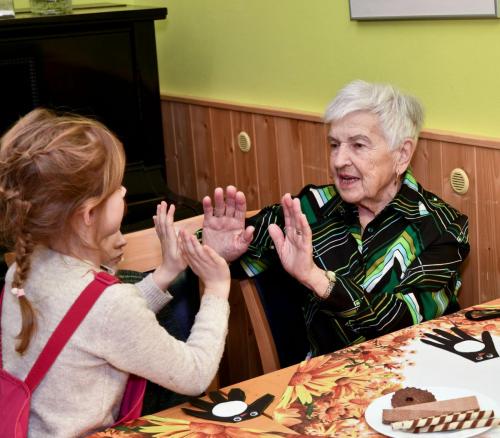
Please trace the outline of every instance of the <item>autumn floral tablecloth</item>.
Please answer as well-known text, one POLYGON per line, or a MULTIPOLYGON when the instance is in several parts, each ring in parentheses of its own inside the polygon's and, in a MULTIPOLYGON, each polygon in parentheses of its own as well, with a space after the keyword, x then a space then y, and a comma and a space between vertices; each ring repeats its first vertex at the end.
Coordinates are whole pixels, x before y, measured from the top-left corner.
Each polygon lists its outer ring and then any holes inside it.
MULTIPOLYGON (((364 414, 367 407, 373 400, 404 387, 412 386, 424 389, 439 386, 466 388, 483 393, 500 403, 500 357, 476 363, 463 357, 420 342, 425 334, 437 329, 448 331, 454 326, 481 341, 482 332, 488 331, 492 336, 496 349, 500 354, 500 318, 482 321, 469 321, 464 316, 465 310, 455 314, 408 328, 334 353, 311 359, 299 364, 273 413, 274 422, 292 429, 290 434, 268 430, 257 430, 241 424, 213 423, 161 417, 152 415, 143 417, 118 427, 94 434, 91 438, 135 438, 156 437, 195 438, 270 437, 330 436, 343 438, 374 437, 382 436, 370 428, 365 421, 364 414)), ((496 428, 485 433, 484 438, 500 438, 500 429, 496 428)))
MULTIPOLYGON (((274 420, 301 434, 335 436, 349 438, 381 436, 367 425, 364 418, 364 411, 373 400, 407 386, 426 388, 436 386, 466 388, 479 391, 500 402, 500 358, 477 363, 453 353, 420 342, 425 333, 432 333, 435 328, 447 331, 456 326, 479 340, 484 331, 490 331, 497 349, 500 353, 500 318, 480 322, 467 320, 464 316, 465 310, 455 314, 408 328, 331 354, 311 359, 300 364, 291 379, 274 413, 274 420)), ((487 437, 500 437, 500 431, 487 432, 487 437)))
POLYGON ((124 425, 93 434, 89 438, 144 438, 149 437, 164 438, 168 437, 183 438, 232 438, 236 437, 247 438, 281 438, 286 437, 295 438, 300 437, 300 435, 278 432, 266 431, 223 424, 217 424, 199 421, 190 421, 179 419, 167 418, 150 415, 129 422, 124 425))

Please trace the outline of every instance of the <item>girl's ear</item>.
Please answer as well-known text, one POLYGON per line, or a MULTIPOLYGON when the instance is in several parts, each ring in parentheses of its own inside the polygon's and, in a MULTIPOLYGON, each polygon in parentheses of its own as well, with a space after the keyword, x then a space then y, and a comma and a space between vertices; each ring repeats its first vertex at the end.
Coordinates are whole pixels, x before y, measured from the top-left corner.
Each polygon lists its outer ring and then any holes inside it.
POLYGON ((80 215, 82 221, 85 226, 90 226, 94 225, 97 219, 97 209, 95 203, 89 200, 82 205, 81 210, 76 214, 80 215))
POLYGON ((396 167, 397 165, 398 174, 401 175, 404 173, 409 166, 414 153, 416 148, 416 141, 411 138, 406 138, 397 150, 396 167))

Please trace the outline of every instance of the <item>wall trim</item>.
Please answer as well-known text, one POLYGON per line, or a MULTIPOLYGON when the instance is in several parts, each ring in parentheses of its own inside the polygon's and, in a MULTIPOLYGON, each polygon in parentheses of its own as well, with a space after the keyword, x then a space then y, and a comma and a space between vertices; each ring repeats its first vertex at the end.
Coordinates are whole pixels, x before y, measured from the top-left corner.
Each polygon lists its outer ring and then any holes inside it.
MULTIPOLYGON (((237 111, 254 114, 266 115, 276 117, 284 117, 293 119, 320 123, 324 121, 321 113, 303 112, 286 109, 255 105, 249 105, 219 100, 198 98, 196 97, 161 94, 161 100, 166 101, 182 103, 207 107, 237 111)), ((489 137, 472 134, 447 131, 435 129, 425 129, 421 131, 420 138, 427 140, 432 140, 471 146, 500 150, 500 138, 489 137)))
POLYGON ((314 122, 323 122, 322 114, 316 113, 310 113, 272 107, 253 105, 249 105, 218 100, 196 98, 196 97, 170 95, 162 94, 161 96, 161 100, 166 101, 176 102, 209 107, 213 108, 244 112, 248 113, 281 117, 314 122))

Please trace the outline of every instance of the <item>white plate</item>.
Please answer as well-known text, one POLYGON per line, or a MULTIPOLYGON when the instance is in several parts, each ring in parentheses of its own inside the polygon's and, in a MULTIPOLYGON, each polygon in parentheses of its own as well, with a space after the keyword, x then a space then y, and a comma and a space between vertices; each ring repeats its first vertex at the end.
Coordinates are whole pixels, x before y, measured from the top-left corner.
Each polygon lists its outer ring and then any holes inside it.
MULTIPOLYGON (((416 434, 392 429, 391 426, 382 423, 382 410, 392 408, 391 403, 393 392, 376 399, 370 404, 365 412, 365 418, 368 425, 378 432, 389 437, 400 438, 416 437, 416 434)), ((474 395, 477 397, 481 409, 486 410, 493 409, 496 413, 500 411, 498 404, 492 399, 487 396, 471 390, 462 388, 436 387, 423 388, 433 393, 437 400, 443 400, 474 395)), ((454 431, 436 432, 427 435, 432 436, 432 438, 463 438, 476 436, 490 429, 492 427, 482 427, 484 428, 467 429, 454 431)))

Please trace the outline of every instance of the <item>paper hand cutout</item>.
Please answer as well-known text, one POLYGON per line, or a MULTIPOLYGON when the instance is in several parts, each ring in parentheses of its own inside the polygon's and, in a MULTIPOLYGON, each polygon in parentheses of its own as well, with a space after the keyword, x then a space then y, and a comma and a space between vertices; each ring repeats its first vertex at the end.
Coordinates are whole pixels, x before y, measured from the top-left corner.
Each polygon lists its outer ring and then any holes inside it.
POLYGON ((246 395, 240 388, 232 388, 229 393, 227 399, 220 391, 213 391, 208 394, 213 403, 197 398, 190 400, 190 404, 203 410, 194 410, 186 408, 182 408, 184 413, 203 419, 233 423, 247 420, 259 416, 269 405, 274 400, 274 396, 270 394, 266 394, 250 404, 245 403, 246 395))
POLYGON ((490 332, 483 330, 481 337, 481 341, 471 336, 467 333, 455 326, 450 329, 451 333, 438 329, 433 329, 436 334, 426 333, 423 335, 435 341, 435 342, 425 339, 420 339, 423 343, 446 350, 461 356, 474 362, 479 362, 499 357, 499 355, 495 348, 490 332))

